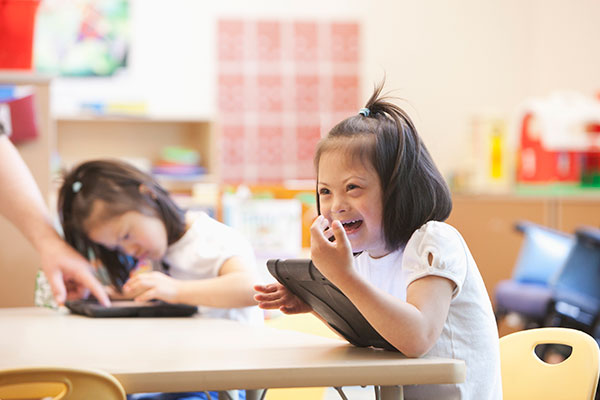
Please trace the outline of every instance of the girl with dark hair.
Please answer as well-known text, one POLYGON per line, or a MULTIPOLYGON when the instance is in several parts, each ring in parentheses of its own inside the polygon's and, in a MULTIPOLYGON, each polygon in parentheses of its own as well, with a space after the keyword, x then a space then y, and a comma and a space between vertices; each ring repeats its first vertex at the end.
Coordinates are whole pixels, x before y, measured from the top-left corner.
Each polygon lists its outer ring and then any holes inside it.
MULTIPOLYGON (((119 297, 132 298, 138 301, 157 299, 168 302, 197 305, 201 314, 211 317, 232 319, 252 323, 262 323, 263 315, 254 302, 252 285, 257 280, 254 254, 249 242, 236 231, 200 212, 185 212, 176 205, 168 194, 151 176, 124 162, 113 160, 97 160, 82 163, 66 175, 59 192, 58 209, 65 240, 86 258, 100 261, 107 271, 113 286, 113 294, 122 291, 119 297), (130 272, 142 259, 161 262, 161 270, 136 274, 130 278, 130 272)), ((144 394, 132 395, 131 399, 207 399, 203 393, 179 393, 175 394, 144 394)))
POLYGON ((254 305, 252 285, 256 278, 255 258, 250 245, 239 233, 201 212, 183 211, 174 202, 169 195, 151 176, 124 162, 113 160, 95 160, 82 163, 66 175, 59 192, 58 209, 65 239, 86 258, 99 260, 107 271, 114 288, 125 296, 140 301, 159 299, 167 302, 200 305, 200 311, 211 316, 247 321, 262 320, 261 312, 254 305), (130 272, 140 260, 159 261, 163 270, 135 275, 129 280, 130 272))
MULTIPOLYGON (((464 240, 457 230, 443 222, 449 215, 452 207, 449 190, 418 134, 413 123, 405 111, 381 95, 383 85, 379 85, 365 106, 359 113, 340 122, 318 144, 315 156, 317 176, 317 203, 320 215, 311 226, 311 257, 317 268, 348 297, 375 329, 398 350, 410 357, 445 357, 465 360, 467 369, 466 382, 455 385, 416 385, 403 388, 407 398, 502 399, 500 371, 498 334, 492 307, 479 270, 464 240)), ((310 307, 277 283, 255 286, 255 298, 263 309, 279 309, 285 313, 311 312, 310 307)))

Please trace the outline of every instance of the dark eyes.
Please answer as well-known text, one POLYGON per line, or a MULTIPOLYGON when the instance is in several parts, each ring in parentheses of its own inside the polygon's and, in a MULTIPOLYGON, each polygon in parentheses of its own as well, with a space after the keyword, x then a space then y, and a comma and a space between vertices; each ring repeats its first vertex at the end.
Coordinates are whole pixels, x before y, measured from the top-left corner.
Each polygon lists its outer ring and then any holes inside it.
MULTIPOLYGON (((329 189, 325 188, 321 188, 320 190, 319 188, 319 195, 327 195, 331 193, 329 189)), ((353 184, 348 184, 346 187, 346 191, 349 191, 354 189, 358 189, 361 188, 357 185, 353 184)))

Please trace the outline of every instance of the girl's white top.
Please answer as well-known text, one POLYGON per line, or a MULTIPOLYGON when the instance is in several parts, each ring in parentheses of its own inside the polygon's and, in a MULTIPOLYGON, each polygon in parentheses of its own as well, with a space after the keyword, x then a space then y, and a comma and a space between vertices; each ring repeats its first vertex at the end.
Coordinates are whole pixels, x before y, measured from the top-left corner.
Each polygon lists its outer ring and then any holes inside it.
POLYGON ((356 266, 360 274, 376 287, 405 301, 407 287, 415 280, 430 275, 440 276, 451 280, 456 286, 452 298, 448 314, 440 337, 425 357, 444 357, 464 360, 466 365, 466 379, 464 383, 449 385, 423 385, 405 386, 404 391, 406 399, 471 399, 475 400, 502 399, 498 332, 490 300, 478 268, 464 240, 458 231, 446 223, 430 221, 414 232, 404 248, 393 252, 381 258, 373 259, 365 251, 356 258, 356 266), (431 266, 428 260, 430 253, 434 258, 431 266))
MULTIPOLYGON (((245 263, 256 269, 256 262, 253 250, 250 244, 241 234, 230 227, 213 219, 203 212, 187 212, 192 214, 192 225, 178 241, 169 246, 164 261, 169 264, 169 275, 176 279, 187 280, 197 280, 217 277, 222 266, 229 258, 236 256, 242 258, 245 263)), ((263 323, 263 312, 256 306, 237 308, 219 308, 199 306, 199 312, 207 317, 231 319, 244 322, 263 323)))

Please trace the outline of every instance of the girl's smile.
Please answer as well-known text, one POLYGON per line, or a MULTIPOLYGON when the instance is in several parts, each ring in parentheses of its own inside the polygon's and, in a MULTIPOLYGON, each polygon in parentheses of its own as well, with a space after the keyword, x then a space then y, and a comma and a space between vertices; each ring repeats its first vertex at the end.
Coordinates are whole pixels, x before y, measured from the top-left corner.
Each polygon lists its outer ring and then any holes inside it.
POLYGON ((352 246, 353 252, 367 251, 372 257, 380 257, 389 253, 384 238, 382 220, 382 191, 378 175, 372 166, 363 164, 357 159, 345 154, 344 149, 325 151, 321 156, 318 167, 318 183, 317 187, 321 212, 330 224, 335 220, 339 220, 343 226, 352 246))

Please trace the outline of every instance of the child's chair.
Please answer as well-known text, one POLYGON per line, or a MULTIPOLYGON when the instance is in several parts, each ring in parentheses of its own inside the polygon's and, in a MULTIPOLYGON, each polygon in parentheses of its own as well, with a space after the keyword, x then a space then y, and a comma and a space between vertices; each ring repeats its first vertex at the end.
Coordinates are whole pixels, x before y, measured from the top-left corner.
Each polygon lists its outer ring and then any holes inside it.
POLYGON ((508 313, 516 313, 526 320, 526 328, 543 326, 551 308, 552 294, 552 282, 564 264, 575 242, 574 236, 526 221, 522 221, 516 224, 515 228, 524 235, 523 244, 514 268, 512 278, 499 282, 495 289, 495 309, 498 322, 508 313))
POLYGON ((503 394, 505 400, 534 399, 546 399, 593 400, 595 395, 599 376, 600 361, 599 356, 600 350, 596 341, 589 335, 578 330, 563 328, 538 328, 513 333, 500 338, 500 348, 503 394), (541 344, 559 344, 572 347, 571 355, 563 361, 557 364, 549 364, 539 359, 534 349, 541 344))
POLYGON ((126 400, 126 394, 121 384, 110 374, 96 370, 55 367, 31 367, 0 370, 0 399, 5 400, 29 399, 40 398, 56 400, 83 400, 92 399, 115 400, 126 400))

